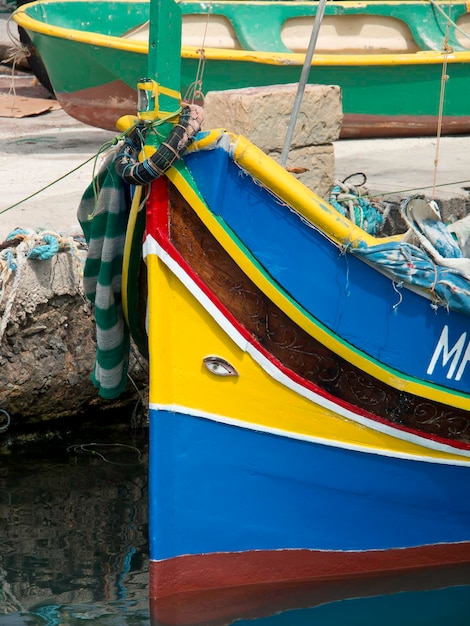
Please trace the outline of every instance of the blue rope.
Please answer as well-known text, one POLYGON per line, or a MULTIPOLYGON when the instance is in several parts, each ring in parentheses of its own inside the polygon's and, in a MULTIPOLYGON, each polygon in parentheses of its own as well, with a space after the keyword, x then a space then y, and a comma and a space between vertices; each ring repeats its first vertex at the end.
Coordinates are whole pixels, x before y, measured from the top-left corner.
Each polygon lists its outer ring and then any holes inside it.
POLYGON ((18 228, 14 230, 7 236, 6 240, 9 241, 15 238, 19 235, 25 235, 29 234, 28 231, 20 228, 18 228))
MULTIPOLYGON (((349 190, 347 194, 349 200, 353 202, 354 222, 362 228, 369 234, 376 235, 383 225, 384 218, 381 212, 376 208, 366 199, 349 190)), ((332 206, 342 215, 351 219, 352 216, 349 216, 349 210, 336 198, 341 194, 346 193, 338 184, 331 189, 329 201, 332 206)))
POLYGON ((12 249, 7 249, 3 251, 2 256, 6 261, 7 263, 8 269, 12 271, 16 271, 17 267, 17 263, 15 262, 15 258, 16 258, 14 253, 12 249))
MULTIPOLYGON (((58 254, 59 250, 59 239, 57 236, 50 234, 44 234, 41 239, 42 243, 35 246, 27 255, 27 259, 38 260, 47 260, 58 254)), ((16 252, 11 248, 7 248, 1 252, 1 258, 7 262, 8 269, 12 271, 17 271, 16 252)), ((13 231, 7 236, 6 241, 11 241, 20 236, 32 234, 26 230, 18 228, 13 231)))
POLYGON ((35 246, 29 253, 27 257, 31 259, 35 259, 46 260, 51 258, 57 254, 59 250, 59 242, 56 236, 50 235, 44 235, 41 239, 47 243, 41 245, 35 246))

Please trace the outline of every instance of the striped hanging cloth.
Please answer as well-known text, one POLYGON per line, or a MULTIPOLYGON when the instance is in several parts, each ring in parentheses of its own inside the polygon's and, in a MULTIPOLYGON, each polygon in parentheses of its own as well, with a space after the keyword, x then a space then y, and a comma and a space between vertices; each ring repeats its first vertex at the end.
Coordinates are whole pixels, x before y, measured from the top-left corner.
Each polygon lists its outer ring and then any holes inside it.
POLYGON ((97 176, 84 193, 79 206, 77 216, 88 244, 88 254, 84 269, 84 289, 87 297, 94 305, 97 347, 95 364, 91 379, 98 389, 100 397, 112 399, 117 397, 126 387, 130 344, 129 331, 124 320, 121 302, 121 281, 123 254, 129 207, 128 189, 114 168, 115 148, 106 160, 97 176))

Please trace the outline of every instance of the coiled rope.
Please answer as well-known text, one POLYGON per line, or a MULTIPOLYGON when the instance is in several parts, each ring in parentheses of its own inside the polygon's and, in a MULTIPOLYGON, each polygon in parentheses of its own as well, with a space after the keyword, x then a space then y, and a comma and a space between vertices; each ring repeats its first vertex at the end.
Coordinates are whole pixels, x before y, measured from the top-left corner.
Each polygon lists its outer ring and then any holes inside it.
POLYGON ((375 236, 384 224, 384 208, 382 204, 368 199, 364 187, 367 179, 364 173, 357 173, 349 176, 342 181, 337 180, 330 193, 329 202, 335 208, 344 216, 349 218, 353 223, 359 226, 368 233, 375 236), (354 176, 361 176, 363 179, 360 185, 356 186, 346 182, 354 176))
MULTIPOLYGON (((65 240, 59 235, 55 233, 45 232, 39 232, 37 233, 23 229, 16 229, 6 237, 6 241, 19 240, 17 239, 24 240, 28 238, 32 246, 28 251, 26 257, 32 259, 46 260, 56 255, 59 251, 60 242, 65 240)), ((11 248, 6 250, 11 254, 11 248)))

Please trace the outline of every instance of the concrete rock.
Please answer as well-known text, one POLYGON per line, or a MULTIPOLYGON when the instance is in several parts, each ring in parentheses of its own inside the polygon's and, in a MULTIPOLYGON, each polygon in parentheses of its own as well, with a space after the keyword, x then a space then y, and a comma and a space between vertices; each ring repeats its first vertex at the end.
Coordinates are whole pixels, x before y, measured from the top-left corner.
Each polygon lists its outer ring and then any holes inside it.
MULTIPOLYGON (((130 383, 128 389, 117 401, 111 402, 99 398, 90 378, 96 355, 95 324, 90 303, 85 298, 82 285, 84 250, 70 238, 68 249, 63 249, 49 259, 29 259, 26 239, 22 242, 0 244, 3 253, 0 259, 0 364, 1 377, 0 394, 0 408, 11 417, 11 428, 20 428, 36 423, 57 420, 85 412, 92 406, 96 408, 112 408, 136 403, 136 388, 130 383), (9 260, 5 252, 15 253, 9 260)), ((140 362, 132 358, 129 372, 137 386, 145 390, 147 383, 147 373, 140 362)))
MULTIPOLYGON (((297 91, 297 84, 289 84, 207 93, 204 102, 205 119, 204 129, 223 127, 235 133, 244 135, 265 152, 282 151, 297 91)), ((328 144, 338 139, 342 121, 341 91, 338 86, 318 85, 307 85, 302 100, 291 147, 295 148, 328 144)))
MULTIPOLYGON (((329 198, 329 192, 334 184, 335 162, 334 149, 333 144, 318 146, 312 146, 294 149, 289 152, 286 168, 289 172, 318 195, 326 200, 329 198)), ((281 154, 278 152, 269 152, 269 156, 279 162, 281 154)))

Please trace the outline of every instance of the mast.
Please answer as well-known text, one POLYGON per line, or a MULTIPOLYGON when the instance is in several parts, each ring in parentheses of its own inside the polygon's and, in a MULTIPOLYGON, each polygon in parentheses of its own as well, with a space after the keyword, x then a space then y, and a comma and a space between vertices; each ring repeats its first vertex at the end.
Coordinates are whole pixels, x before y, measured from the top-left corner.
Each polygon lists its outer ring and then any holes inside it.
MULTIPOLYGON (((180 80, 181 74, 181 48, 182 14, 180 7, 172 0, 150 0, 150 23, 147 68, 147 76, 141 78, 137 85, 138 98, 137 113, 140 124, 144 124, 144 134, 145 139, 140 161, 147 159, 157 152, 172 130, 181 110, 180 80)), ((146 223, 146 212, 141 210, 143 194, 143 185, 136 185, 134 193, 128 223, 123 254, 122 281, 121 293, 123 314, 132 336, 142 355, 148 356, 146 332, 143 332, 137 304, 139 300, 139 271, 142 255, 142 244, 146 223)))
MULTIPOLYGON (((140 120, 150 124, 157 120, 164 120, 159 129, 164 137, 171 130, 164 121, 178 113, 181 105, 180 82, 181 78, 181 50, 182 14, 180 6, 172 0, 151 0, 149 11, 150 26, 149 33, 147 76, 141 79, 138 84, 138 107, 140 120)), ((156 139, 156 134, 148 132, 148 139, 153 145, 161 143, 156 139)))
POLYGON ((312 60, 320 28, 324 13, 326 2, 328 0, 319 0, 308 48, 304 61, 292 112, 283 148, 280 159, 280 164, 285 168, 288 156, 303 96, 311 67, 312 60))

